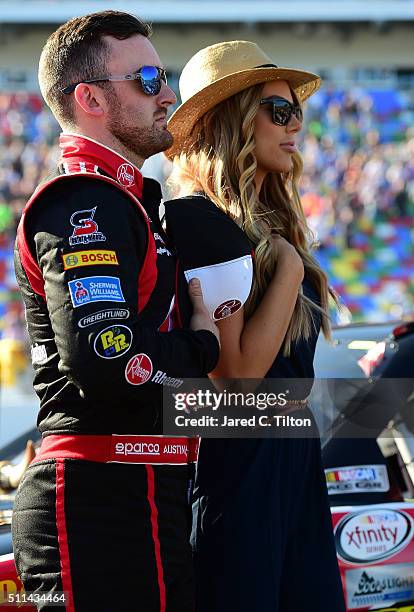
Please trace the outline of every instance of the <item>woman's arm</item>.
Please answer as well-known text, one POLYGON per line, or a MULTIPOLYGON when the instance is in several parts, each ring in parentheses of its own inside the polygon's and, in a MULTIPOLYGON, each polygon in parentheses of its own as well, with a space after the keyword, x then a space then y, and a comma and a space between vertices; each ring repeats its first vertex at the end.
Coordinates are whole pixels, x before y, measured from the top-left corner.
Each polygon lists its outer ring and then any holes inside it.
POLYGON ((221 350, 219 362, 214 371, 209 376, 213 378, 262 378, 270 368, 281 347, 290 322, 304 274, 303 262, 294 247, 282 238, 278 237, 275 243, 278 253, 277 267, 273 278, 269 284, 261 301, 254 313, 246 323, 244 319, 244 307, 228 318, 216 322, 220 332, 221 350))

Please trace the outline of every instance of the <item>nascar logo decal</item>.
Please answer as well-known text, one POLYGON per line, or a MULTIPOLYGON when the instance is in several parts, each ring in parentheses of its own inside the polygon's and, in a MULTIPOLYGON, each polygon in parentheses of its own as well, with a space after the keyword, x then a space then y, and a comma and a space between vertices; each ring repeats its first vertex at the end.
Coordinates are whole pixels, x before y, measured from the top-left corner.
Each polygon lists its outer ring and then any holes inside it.
POLYGON ((90 250, 88 251, 79 251, 63 255, 63 262, 65 270, 84 266, 109 264, 110 265, 119 265, 115 251, 105 250, 90 250))
POLYGON ((153 367, 151 359, 145 354, 141 353, 133 356, 128 362, 125 371, 125 377, 128 383, 135 385, 140 385, 145 383, 149 380, 151 376, 153 371, 153 367))
POLYGON ((231 299, 233 300, 228 300, 217 307, 214 312, 213 315, 214 320, 218 320, 223 319, 235 313, 241 308, 242 304, 239 300, 235 299, 231 299))
POLYGON ((97 207, 93 208, 74 212, 70 218, 70 222, 74 229, 72 234, 69 238, 69 244, 72 246, 83 244, 87 244, 91 242, 106 241, 106 237, 102 232, 98 231, 98 224, 93 220, 97 207))
POLYGON ((368 493, 385 492, 390 489, 387 469, 385 465, 362 465, 358 466, 349 466, 326 469, 325 472, 329 496, 338 494, 368 492, 368 493))
POLYGON ((410 543, 413 527, 411 517, 405 513, 387 508, 357 511, 344 516, 335 528, 335 539, 338 557, 349 563, 358 564, 366 564, 391 557, 410 543))
POLYGON ((131 330, 127 327, 123 325, 114 325, 103 329, 96 338, 94 344, 94 350, 99 357, 106 359, 111 359, 119 357, 126 353, 130 348, 133 336, 131 330))
POLYGON ((68 285, 73 306, 76 308, 89 303, 101 301, 116 302, 125 302, 120 283, 120 279, 116 277, 106 276, 94 276, 92 277, 86 277, 75 280, 69 281, 68 285))

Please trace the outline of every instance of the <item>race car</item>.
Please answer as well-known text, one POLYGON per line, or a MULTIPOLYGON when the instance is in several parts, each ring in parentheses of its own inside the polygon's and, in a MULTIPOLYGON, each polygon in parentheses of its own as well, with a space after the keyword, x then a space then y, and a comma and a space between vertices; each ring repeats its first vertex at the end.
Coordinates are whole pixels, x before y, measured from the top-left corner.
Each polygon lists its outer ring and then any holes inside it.
MULTIPOLYGON (((414 386, 408 379, 413 362, 411 346, 414 351, 414 324, 400 323, 388 329, 386 325, 370 334, 370 326, 358 326, 358 340, 352 327, 340 330, 342 349, 348 352, 347 358, 340 359, 342 366, 331 373, 336 377, 329 388, 336 411, 322 438, 324 466, 331 508, 337 555, 348 612, 372 610, 407 612, 414 612, 414 479, 403 451, 413 443, 412 412, 406 400, 414 386), (349 357, 353 346, 363 350, 355 354, 356 360, 349 357), (400 423, 405 410, 407 423, 400 423), (403 426, 405 438, 398 437, 403 426)), ((332 362, 328 358, 324 361, 332 368, 332 362)))

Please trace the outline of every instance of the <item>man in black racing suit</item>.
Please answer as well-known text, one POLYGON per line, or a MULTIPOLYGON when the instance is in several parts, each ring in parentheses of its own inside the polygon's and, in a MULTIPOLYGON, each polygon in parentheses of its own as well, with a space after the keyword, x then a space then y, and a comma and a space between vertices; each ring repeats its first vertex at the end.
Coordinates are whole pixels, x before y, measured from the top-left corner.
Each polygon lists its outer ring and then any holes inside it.
POLYGON ((165 119, 167 107, 175 101, 156 53, 148 39, 149 28, 135 17, 111 10, 71 20, 50 36, 41 57, 39 77, 43 95, 65 131, 60 138, 61 157, 56 174, 40 185, 24 209, 17 235, 15 257, 16 273, 25 304, 35 375, 34 386, 40 398, 39 427, 43 435, 41 450, 26 473, 16 497, 13 521, 13 538, 17 569, 27 592, 33 593, 39 610, 63 604, 66 611, 99 612, 135 609, 144 612, 189 612, 193 611, 192 567, 188 539, 188 488, 197 449, 197 440, 162 436, 162 386, 179 387, 183 377, 203 377, 216 366, 219 348, 216 329, 204 307, 199 283, 189 287, 195 313, 189 330, 176 330, 176 261, 163 239, 158 213, 160 189, 156 182, 142 178, 139 168, 146 157, 171 145, 165 119))

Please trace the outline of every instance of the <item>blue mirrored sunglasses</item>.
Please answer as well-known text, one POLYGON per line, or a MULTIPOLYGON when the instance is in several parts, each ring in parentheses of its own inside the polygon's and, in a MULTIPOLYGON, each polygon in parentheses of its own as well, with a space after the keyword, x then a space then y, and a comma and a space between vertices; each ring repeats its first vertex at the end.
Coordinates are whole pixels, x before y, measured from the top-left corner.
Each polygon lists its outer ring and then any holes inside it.
POLYGON ((139 80, 142 90, 146 95, 155 96, 160 92, 162 83, 163 82, 167 85, 167 78, 165 69, 154 66, 142 66, 140 69, 133 73, 120 76, 106 76, 83 80, 70 85, 61 90, 63 94, 69 94, 73 92, 78 84, 85 83, 90 83, 110 81, 115 82, 137 80, 139 80))

